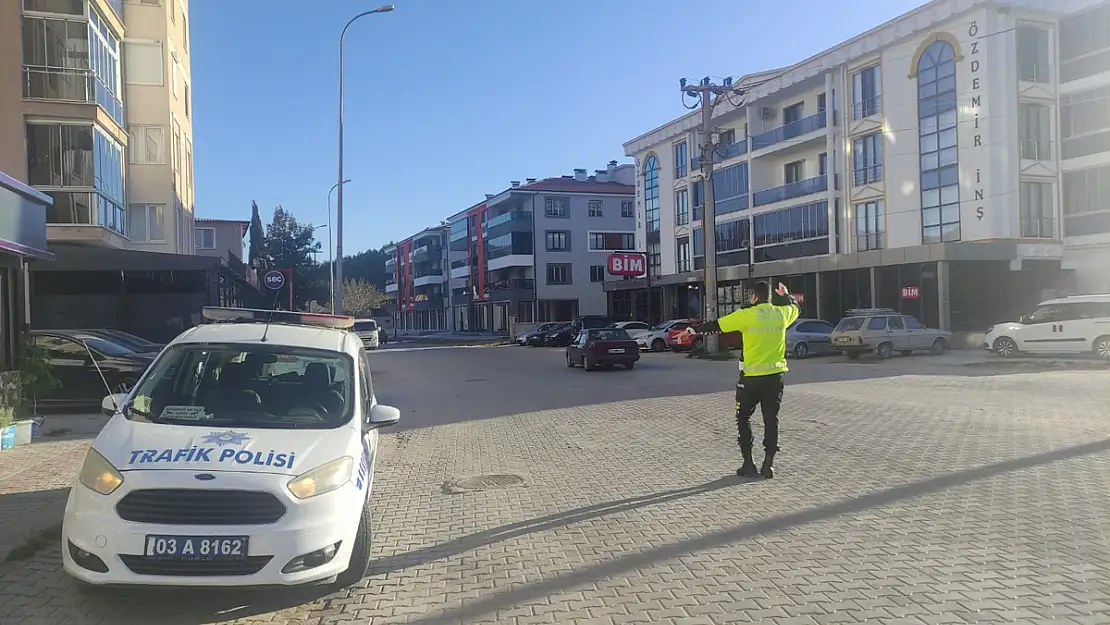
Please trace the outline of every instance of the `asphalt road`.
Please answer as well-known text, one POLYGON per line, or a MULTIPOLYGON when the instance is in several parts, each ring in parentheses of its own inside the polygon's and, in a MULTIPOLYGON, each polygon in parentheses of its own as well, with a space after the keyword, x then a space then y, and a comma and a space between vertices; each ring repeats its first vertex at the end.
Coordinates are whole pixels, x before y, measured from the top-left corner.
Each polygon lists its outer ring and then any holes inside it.
POLYGON ((1110 393, 1110 372, 962 366, 927 356, 858 363, 828 358, 794 364, 783 410, 782 450, 775 481, 740 480, 731 406, 735 364, 695 361, 673 354, 647 354, 634 371, 566 369, 561 350, 520 348, 394 348, 373 354, 374 382, 380 400, 403 409, 403 425, 384 440, 374 499, 377 560, 363 586, 332 594, 321 591, 124 591, 84 594, 60 574, 58 553, 50 548, 28 562, 0 567, 0 623, 195 624, 215 622, 331 625, 343 623, 804 623, 1110 623, 1110 428, 1105 421, 1110 393))

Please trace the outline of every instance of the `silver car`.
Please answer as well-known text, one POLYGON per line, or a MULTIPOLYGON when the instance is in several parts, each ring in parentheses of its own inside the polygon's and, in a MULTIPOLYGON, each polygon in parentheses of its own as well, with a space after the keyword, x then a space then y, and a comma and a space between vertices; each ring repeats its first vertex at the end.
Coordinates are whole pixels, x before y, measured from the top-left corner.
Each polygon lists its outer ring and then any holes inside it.
POLYGON ((916 351, 928 351, 934 354, 941 354, 947 349, 951 341, 951 333, 943 330, 928 328, 914 317, 902 314, 892 309, 856 309, 848 311, 846 316, 840 321, 830 336, 833 348, 854 360, 866 353, 877 353, 881 359, 890 358, 895 352, 908 356, 916 351))
POLYGON ((786 334, 786 348, 788 356, 799 359, 805 358, 809 356, 830 354, 834 352, 830 338, 830 334, 834 329, 833 324, 817 319, 803 319, 797 320, 788 327, 786 334))

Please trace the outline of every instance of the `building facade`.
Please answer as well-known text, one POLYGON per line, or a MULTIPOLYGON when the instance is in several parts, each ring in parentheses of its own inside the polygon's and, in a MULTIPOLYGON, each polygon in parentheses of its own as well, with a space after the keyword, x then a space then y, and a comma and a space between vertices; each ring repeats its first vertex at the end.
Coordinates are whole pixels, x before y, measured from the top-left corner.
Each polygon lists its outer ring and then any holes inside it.
POLYGON ((396 328, 405 331, 440 331, 448 329, 446 310, 446 226, 440 226, 427 229, 385 249, 386 292, 395 296, 396 328))
MULTIPOLYGON (((740 79, 740 93, 724 98, 714 110, 713 186, 720 315, 733 310, 743 301, 745 284, 752 279, 779 279, 801 296, 805 316, 837 320, 848 308, 874 306, 897 308, 933 326, 960 331, 981 331, 992 323, 1012 318, 1043 297, 1073 288, 1075 272, 1065 259, 1066 223, 1061 222, 1060 100, 1060 30, 1068 15, 1094 2, 936 0, 796 65, 740 79)), ((625 151, 636 159, 637 242, 648 250, 652 302, 667 318, 703 315, 704 235, 697 113, 692 113, 627 142, 625 151)), ((606 282, 611 311, 644 309, 649 293, 645 279, 606 282)))
POLYGON ((187 254, 193 253, 192 212, 193 183, 188 18, 186 0, 13 0, 0 5, 0 145, 7 147, 0 156, 0 169, 53 199, 47 214, 48 236, 51 242, 187 254))

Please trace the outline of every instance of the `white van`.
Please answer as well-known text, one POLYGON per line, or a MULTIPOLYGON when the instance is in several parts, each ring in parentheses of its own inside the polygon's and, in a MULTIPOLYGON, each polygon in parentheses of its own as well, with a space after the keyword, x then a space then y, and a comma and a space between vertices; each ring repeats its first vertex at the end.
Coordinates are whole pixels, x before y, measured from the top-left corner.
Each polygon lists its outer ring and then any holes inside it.
POLYGON ((1023 316, 1019 321, 996 324, 987 331, 982 348, 1005 357, 1013 356, 1023 352, 1030 353, 1052 353, 1067 354, 1093 353, 1104 359, 1110 360, 1110 294, 1071 296, 1049 300, 1041 303, 1031 312, 1023 316))

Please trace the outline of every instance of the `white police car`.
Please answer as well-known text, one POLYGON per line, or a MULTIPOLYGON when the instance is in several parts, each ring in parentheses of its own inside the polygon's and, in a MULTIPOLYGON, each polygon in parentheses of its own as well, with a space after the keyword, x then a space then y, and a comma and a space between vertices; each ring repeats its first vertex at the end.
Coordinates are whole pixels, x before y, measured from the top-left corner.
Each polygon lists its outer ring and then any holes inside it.
POLYGON ((376 403, 365 349, 348 317, 206 307, 204 315, 208 323, 186 331, 168 345, 129 394, 104 398, 105 409, 114 415, 95 440, 67 500, 62 536, 64 570, 85 583, 196 586, 291 585, 332 581, 346 587, 364 576, 371 556, 370 505, 379 428, 399 422, 398 409, 376 403))

